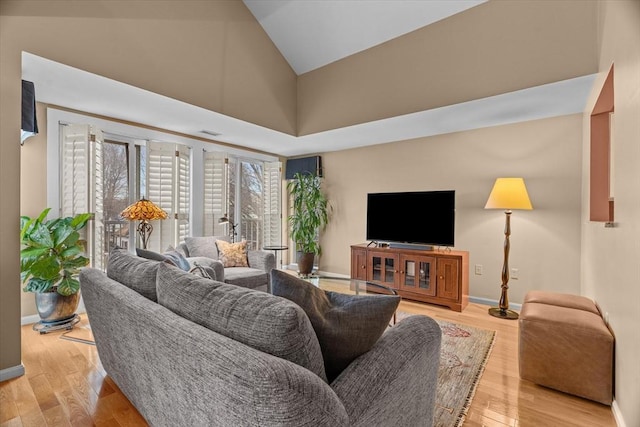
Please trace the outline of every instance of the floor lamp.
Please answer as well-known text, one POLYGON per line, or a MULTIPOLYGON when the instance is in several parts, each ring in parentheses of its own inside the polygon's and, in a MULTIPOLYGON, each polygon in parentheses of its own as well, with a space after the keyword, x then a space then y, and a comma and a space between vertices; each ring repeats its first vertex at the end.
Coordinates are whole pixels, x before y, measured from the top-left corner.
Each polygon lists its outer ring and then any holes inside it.
POLYGON ((510 217, 513 210, 533 210, 523 178, 497 178, 484 209, 505 209, 505 225, 504 258, 502 272, 502 277, 501 294, 498 307, 493 307, 489 309, 489 314, 493 316, 505 319, 518 319, 518 313, 509 309, 508 295, 509 267, 508 263, 510 246, 510 217))
POLYGON ((150 223, 151 220, 167 219, 167 213, 162 209, 149 200, 144 198, 130 205, 121 212, 120 216, 125 219, 132 221, 140 221, 136 229, 140 235, 144 249, 147 249, 148 240, 153 230, 153 227, 150 223))
POLYGON ((220 225, 228 224, 231 229, 231 235, 232 243, 235 242, 236 230, 237 225, 230 221, 227 214, 226 214, 218 220, 220 225))

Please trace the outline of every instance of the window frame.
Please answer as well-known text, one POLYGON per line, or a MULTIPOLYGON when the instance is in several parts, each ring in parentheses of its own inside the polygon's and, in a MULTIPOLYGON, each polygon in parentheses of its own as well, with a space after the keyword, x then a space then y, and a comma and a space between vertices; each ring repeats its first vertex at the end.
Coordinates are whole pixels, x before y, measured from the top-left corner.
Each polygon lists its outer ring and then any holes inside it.
MULTIPOLYGON (((97 128, 108 134, 110 140, 121 141, 114 136, 122 136, 122 142, 127 142, 127 138, 134 141, 159 141, 185 145, 191 148, 191 208, 190 212, 191 236, 203 236, 204 208, 203 200, 204 188, 204 164, 203 159, 205 150, 224 152, 229 156, 248 159, 252 161, 273 162, 281 160, 276 156, 269 155, 218 144, 213 141, 201 140, 153 129, 117 122, 108 119, 47 107, 47 175, 47 204, 51 209, 51 216, 59 216, 61 211, 60 202, 60 136, 57 129, 60 122, 69 123, 86 124, 97 128)), ((135 159, 129 158, 130 174, 134 174, 135 159)), ((130 188, 130 196, 135 194, 136 188, 130 188)), ((135 150, 129 150, 129 156, 135 156, 135 150)), ((135 232, 135 226, 131 224, 130 232, 135 232)), ((130 245, 130 251, 134 250, 135 245, 130 245)))

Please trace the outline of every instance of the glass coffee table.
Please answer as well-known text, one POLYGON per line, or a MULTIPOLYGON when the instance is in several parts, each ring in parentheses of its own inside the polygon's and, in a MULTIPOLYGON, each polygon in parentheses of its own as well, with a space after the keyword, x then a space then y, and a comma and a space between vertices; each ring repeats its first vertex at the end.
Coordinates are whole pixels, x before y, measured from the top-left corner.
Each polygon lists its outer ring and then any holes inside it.
MULTIPOLYGON (((311 276, 302 278, 319 288, 328 291, 346 294, 355 295, 398 295, 397 291, 392 288, 376 283, 361 280, 346 278, 327 276, 311 276)), ((394 312, 393 321, 394 325, 396 322, 396 315, 394 312)))

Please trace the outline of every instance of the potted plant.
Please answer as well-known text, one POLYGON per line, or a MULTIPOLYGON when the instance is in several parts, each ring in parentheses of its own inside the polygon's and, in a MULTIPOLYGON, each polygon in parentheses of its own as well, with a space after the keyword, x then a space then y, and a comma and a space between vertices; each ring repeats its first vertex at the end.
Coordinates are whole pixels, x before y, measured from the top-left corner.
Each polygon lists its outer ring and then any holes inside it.
POLYGON ((312 272, 315 255, 320 255, 321 249, 318 239, 318 234, 326 225, 328 221, 329 205, 327 200, 321 189, 321 179, 314 175, 297 173, 291 181, 286 185, 293 201, 293 212, 288 218, 291 230, 291 239, 295 242, 298 255, 298 266, 300 275, 307 275, 312 272))
POLYGON ((92 214, 85 213, 69 217, 45 220, 51 208, 46 208, 37 218, 21 217, 20 228, 21 250, 20 254, 21 270, 21 278, 25 292, 34 292, 38 311, 43 322, 62 322, 73 317, 78 306, 80 285, 78 278, 80 268, 85 266, 89 263, 89 259, 83 256, 84 248, 80 240, 80 230, 86 225, 92 214))

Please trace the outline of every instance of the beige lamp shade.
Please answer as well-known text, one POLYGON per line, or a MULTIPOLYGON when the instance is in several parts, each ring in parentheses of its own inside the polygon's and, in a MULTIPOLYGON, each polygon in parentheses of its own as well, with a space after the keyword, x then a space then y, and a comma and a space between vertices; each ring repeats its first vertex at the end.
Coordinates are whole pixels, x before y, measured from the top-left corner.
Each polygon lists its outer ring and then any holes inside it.
POLYGON ((532 210, 533 208, 529 198, 527 190, 523 178, 497 178, 484 209, 527 210, 532 210))

